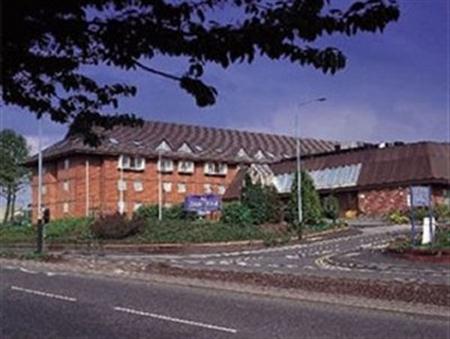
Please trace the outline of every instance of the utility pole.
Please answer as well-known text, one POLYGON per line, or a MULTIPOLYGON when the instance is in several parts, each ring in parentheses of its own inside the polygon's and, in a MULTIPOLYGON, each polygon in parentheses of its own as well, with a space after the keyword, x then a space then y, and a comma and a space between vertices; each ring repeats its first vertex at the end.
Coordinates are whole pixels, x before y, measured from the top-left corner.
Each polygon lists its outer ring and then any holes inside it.
POLYGON ((38 119, 38 177, 37 212, 37 253, 42 253, 44 244, 43 227, 44 227, 43 223, 42 206, 42 175, 43 175, 42 170, 43 166, 42 151, 42 125, 41 116, 38 119))
POLYGON ((162 158, 161 151, 159 151, 158 154, 158 179, 158 220, 161 221, 162 221, 162 158))
MULTIPOLYGON (((296 131, 295 135, 296 141, 296 155, 297 187, 297 203, 298 221, 299 226, 303 220, 302 208, 301 185, 301 148, 300 141, 299 112, 297 112, 295 122, 296 128, 295 126, 296 131)), ((322 102, 327 101, 325 97, 318 98, 302 102, 302 103, 298 104, 298 108, 315 102, 322 102)))

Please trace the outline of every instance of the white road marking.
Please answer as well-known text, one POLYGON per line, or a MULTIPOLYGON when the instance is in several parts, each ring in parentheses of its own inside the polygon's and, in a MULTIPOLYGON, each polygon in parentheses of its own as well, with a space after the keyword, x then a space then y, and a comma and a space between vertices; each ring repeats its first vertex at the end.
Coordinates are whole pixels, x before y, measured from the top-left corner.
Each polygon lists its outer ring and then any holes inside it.
POLYGON ((188 320, 176 318, 168 316, 153 313, 145 312, 127 308, 121 307, 114 307, 114 310, 131 314, 145 316, 161 320, 169 321, 193 326, 201 327, 209 329, 214 330, 231 333, 235 334, 237 331, 236 329, 219 326, 188 320))
POLYGON ((39 272, 31 270, 21 267, 20 266, 19 270, 25 273, 35 274, 39 272))
POLYGON ((69 297, 61 295, 45 292, 34 290, 24 288, 15 286, 11 286, 11 289, 17 291, 25 292, 26 293, 33 294, 37 295, 65 301, 75 302, 78 300, 75 298, 69 297))

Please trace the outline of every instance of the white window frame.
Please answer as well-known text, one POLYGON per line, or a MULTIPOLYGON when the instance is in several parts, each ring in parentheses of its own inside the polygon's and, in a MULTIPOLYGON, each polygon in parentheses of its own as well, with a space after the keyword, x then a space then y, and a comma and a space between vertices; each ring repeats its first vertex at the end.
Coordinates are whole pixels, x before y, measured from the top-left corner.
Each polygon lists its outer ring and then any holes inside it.
POLYGON ((181 173, 185 173, 190 174, 194 173, 194 171, 195 165, 193 161, 187 160, 181 160, 179 161, 178 162, 178 172, 181 173))
POLYGON ((41 189, 41 194, 43 195, 47 194, 47 186, 44 184, 42 184, 41 189))
POLYGON ((187 184, 185 183, 178 183, 177 185, 177 189, 178 193, 186 193, 187 191, 187 184))
POLYGON ((174 167, 173 160, 171 159, 162 159, 157 161, 157 170, 160 172, 164 173, 173 172, 174 167), (161 166, 164 164, 169 164, 166 166, 161 166))
POLYGON ((70 191, 70 187, 69 180, 64 180, 63 183, 63 190, 67 192, 70 191))
POLYGON ((121 169, 126 170, 141 171, 145 170, 145 158, 143 157, 138 156, 120 155, 119 157, 118 164, 118 168, 121 169))
POLYGON ((212 175, 223 176, 227 174, 228 170, 228 168, 227 163, 215 162, 206 162, 204 166, 204 173, 208 175, 212 175))
POLYGON ((135 202, 133 207, 133 211, 136 211, 142 206, 144 205, 140 202, 135 202))
POLYGON ((71 159, 68 158, 64 159, 64 169, 67 170, 69 169, 70 165, 70 160, 71 159))
POLYGON ((221 195, 225 194, 226 188, 224 185, 218 185, 217 188, 218 194, 221 195))
POLYGON ((142 181, 140 180, 135 180, 133 183, 133 187, 135 192, 140 192, 144 191, 144 186, 142 181))
POLYGON ((163 182, 162 187, 163 185, 163 191, 166 193, 170 193, 172 190, 172 183, 170 182, 163 182))
POLYGON ((69 213, 69 204, 68 202, 64 202, 63 205, 63 213, 65 214, 69 213))
POLYGON ((204 193, 207 194, 211 194, 213 193, 213 189, 212 184, 207 183, 203 185, 204 189, 204 193))

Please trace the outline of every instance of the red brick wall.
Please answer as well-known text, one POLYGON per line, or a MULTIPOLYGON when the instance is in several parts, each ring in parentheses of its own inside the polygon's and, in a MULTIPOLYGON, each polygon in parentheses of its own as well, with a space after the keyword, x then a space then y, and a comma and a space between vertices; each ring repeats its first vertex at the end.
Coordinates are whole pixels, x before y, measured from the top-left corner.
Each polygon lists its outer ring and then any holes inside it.
MULTIPOLYGON (((358 206, 361 214, 369 216, 379 216, 384 215, 394 210, 403 210, 409 208, 408 201, 409 191, 409 187, 399 187, 395 188, 381 189, 376 190, 360 191, 358 195, 358 206)), ((432 199, 433 205, 445 203, 445 196, 444 192, 447 188, 437 187, 432 187, 432 199)))
POLYGON ((400 187, 396 188, 383 189, 364 191, 360 191, 358 195, 358 205, 360 213, 364 215, 371 216, 383 215, 388 213, 394 210, 403 209, 407 208, 407 189, 400 187))
MULTIPOLYGON (((46 172, 43 178, 43 183, 46 188, 46 192, 43 196, 43 205, 49 208, 52 220, 66 217, 81 217, 86 215, 86 161, 89 160, 89 214, 113 213, 118 210, 119 195, 118 182, 120 178, 120 171, 117 167, 118 157, 80 156, 71 156, 69 159, 70 163, 68 170, 64 168, 64 159, 45 163, 46 172), (64 190, 64 181, 69 182, 69 191, 64 190), (68 211, 64 212, 65 203, 68 211)), ((218 193, 218 186, 222 184, 226 188, 232 181, 237 171, 237 165, 228 165, 228 171, 226 176, 210 176, 204 174, 204 163, 199 162, 195 164, 194 174, 181 174, 177 172, 177 162, 174 160, 174 172, 162 174, 162 182, 172 182, 172 192, 163 192, 163 203, 168 204, 181 203, 187 194, 204 194, 204 184, 211 184, 214 193, 218 193), (178 193, 177 183, 186 183, 186 193, 178 193)), ((148 204, 156 204, 158 200, 158 176, 156 159, 146 159, 145 171, 123 171, 123 178, 127 186, 123 195, 127 214, 132 215, 135 203, 148 204), (135 191, 133 182, 137 180, 142 181, 144 189, 140 192, 135 191)), ((37 168, 33 169, 32 190, 33 221, 37 221, 37 168)))

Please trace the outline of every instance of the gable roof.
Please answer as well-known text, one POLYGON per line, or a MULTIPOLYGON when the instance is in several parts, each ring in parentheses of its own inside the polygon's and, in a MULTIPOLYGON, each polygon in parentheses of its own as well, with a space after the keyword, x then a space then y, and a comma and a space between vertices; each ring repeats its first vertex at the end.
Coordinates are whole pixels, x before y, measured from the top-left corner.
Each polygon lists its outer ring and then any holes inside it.
MULTIPOLYGON (((84 144, 81 136, 69 136, 44 150, 43 155, 44 159, 56 158, 73 154, 103 154, 107 155, 134 154, 146 157, 157 157, 158 153, 157 148, 164 140, 171 146, 172 151, 164 152, 165 156, 233 162, 275 161, 287 156, 295 156, 295 138, 290 136, 200 126, 151 121, 147 121, 140 127, 117 126, 112 129, 99 132, 104 137, 100 145, 96 148, 84 144), (184 143, 188 144, 192 150, 191 154, 177 151, 184 143), (240 149, 245 149, 249 159, 239 158, 238 153, 240 149), (267 155, 265 159, 258 159, 257 154, 261 149, 267 155)), ((336 142, 311 139, 301 139, 302 154, 322 153, 332 151, 337 143, 336 142)), ((38 160, 36 155, 29 159, 28 164, 33 164, 38 160)))

